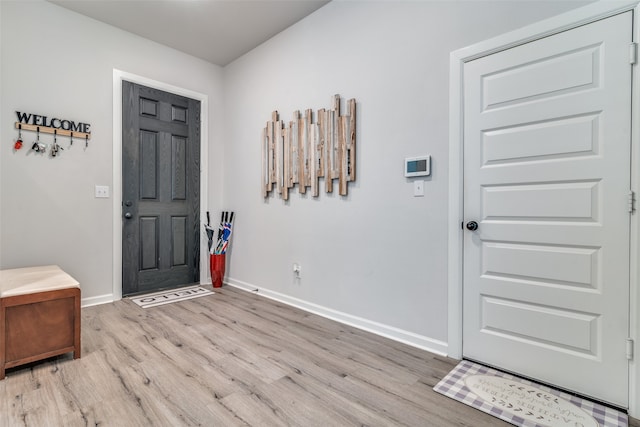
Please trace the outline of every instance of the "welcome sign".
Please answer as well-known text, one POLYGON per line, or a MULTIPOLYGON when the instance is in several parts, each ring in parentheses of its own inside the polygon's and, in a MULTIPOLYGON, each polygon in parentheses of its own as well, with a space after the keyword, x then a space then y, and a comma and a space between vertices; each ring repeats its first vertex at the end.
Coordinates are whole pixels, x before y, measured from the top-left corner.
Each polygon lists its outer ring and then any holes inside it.
POLYGON ((41 126, 47 128, 58 129, 72 132, 76 132, 90 134, 90 124, 82 122, 78 122, 70 120, 57 118, 57 117, 50 118, 47 116, 39 115, 31 113, 24 113, 16 110, 18 120, 18 124, 22 124, 36 126, 41 126))
POLYGON ((66 136, 70 137, 70 145, 73 145, 74 138, 83 139, 85 143, 85 147, 88 147, 88 142, 91 136, 91 126, 89 123, 47 116, 31 113, 16 111, 17 120, 14 127, 18 130, 18 136, 14 143, 14 153, 23 147, 22 131, 31 131, 37 133, 36 139, 31 146, 31 150, 37 153, 41 153, 49 152, 52 157, 56 157, 64 148, 58 143, 57 136, 66 136), (52 144, 48 144, 40 140, 41 133, 52 134, 54 135, 52 144))

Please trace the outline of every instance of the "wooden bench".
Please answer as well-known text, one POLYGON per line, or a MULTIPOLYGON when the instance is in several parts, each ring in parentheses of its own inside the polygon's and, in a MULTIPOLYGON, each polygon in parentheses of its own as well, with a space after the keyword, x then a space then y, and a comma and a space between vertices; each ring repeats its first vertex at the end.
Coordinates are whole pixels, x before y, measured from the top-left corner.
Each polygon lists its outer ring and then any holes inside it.
POLYGON ((0 380, 4 379, 6 369, 70 352, 74 352, 74 359, 81 358, 81 339, 80 290, 79 283, 56 265, 0 270, 0 380))

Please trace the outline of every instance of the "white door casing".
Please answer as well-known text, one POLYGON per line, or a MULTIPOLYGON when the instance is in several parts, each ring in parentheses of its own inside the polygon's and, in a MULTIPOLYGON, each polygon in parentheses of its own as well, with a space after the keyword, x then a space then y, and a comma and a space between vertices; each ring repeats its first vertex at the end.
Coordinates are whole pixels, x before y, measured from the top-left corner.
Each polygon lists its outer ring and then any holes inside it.
POLYGON ((628 194, 630 189, 631 79, 629 48, 632 38, 632 12, 619 15, 465 63, 463 72, 464 100, 464 223, 474 220, 480 225, 477 231, 464 232, 463 339, 464 356, 625 407, 628 407, 628 362, 626 358, 626 340, 629 330, 629 227, 628 194))
MULTIPOLYGON (((113 108, 112 116, 113 120, 113 169, 112 174, 113 184, 112 195, 113 203, 112 207, 113 217, 113 253, 112 257, 113 269, 113 284, 112 293, 101 297, 100 301, 91 304, 115 301, 122 298, 122 232, 122 183, 122 81, 128 81, 195 99, 201 101, 200 160, 200 219, 205 217, 207 206, 211 209, 210 203, 217 204, 217 201, 209 201, 208 195, 209 121, 209 106, 208 95, 188 89, 117 69, 113 69, 113 98, 112 102, 113 108)), ((206 236, 200 235, 200 266, 209 265, 206 236)), ((200 268, 200 283, 207 283, 208 268, 200 268)))

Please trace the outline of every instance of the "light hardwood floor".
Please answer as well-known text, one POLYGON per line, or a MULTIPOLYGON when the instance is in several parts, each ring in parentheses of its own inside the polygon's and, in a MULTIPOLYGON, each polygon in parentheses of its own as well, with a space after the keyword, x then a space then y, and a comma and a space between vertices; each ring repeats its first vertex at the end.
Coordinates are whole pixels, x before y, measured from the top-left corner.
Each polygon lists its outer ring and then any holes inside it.
POLYGON ((0 382, 0 426, 19 426, 252 426, 505 426, 510 425, 436 393, 431 389, 457 362, 307 313, 267 299, 225 286, 214 295, 143 310, 128 300, 82 309, 82 359, 74 360, 68 355, 8 371, 6 380, 0 382))

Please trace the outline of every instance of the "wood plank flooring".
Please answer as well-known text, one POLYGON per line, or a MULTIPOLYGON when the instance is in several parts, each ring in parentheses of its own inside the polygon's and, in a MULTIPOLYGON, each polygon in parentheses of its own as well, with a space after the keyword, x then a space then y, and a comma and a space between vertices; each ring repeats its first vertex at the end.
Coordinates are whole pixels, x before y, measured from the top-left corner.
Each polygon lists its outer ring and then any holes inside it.
POLYGON ((506 426, 510 425, 436 393, 431 389, 458 361, 410 347, 234 288, 223 287, 213 295, 143 310, 128 300, 82 309, 82 359, 76 360, 67 355, 8 371, 6 380, 0 382, 0 426, 270 426, 506 426))

